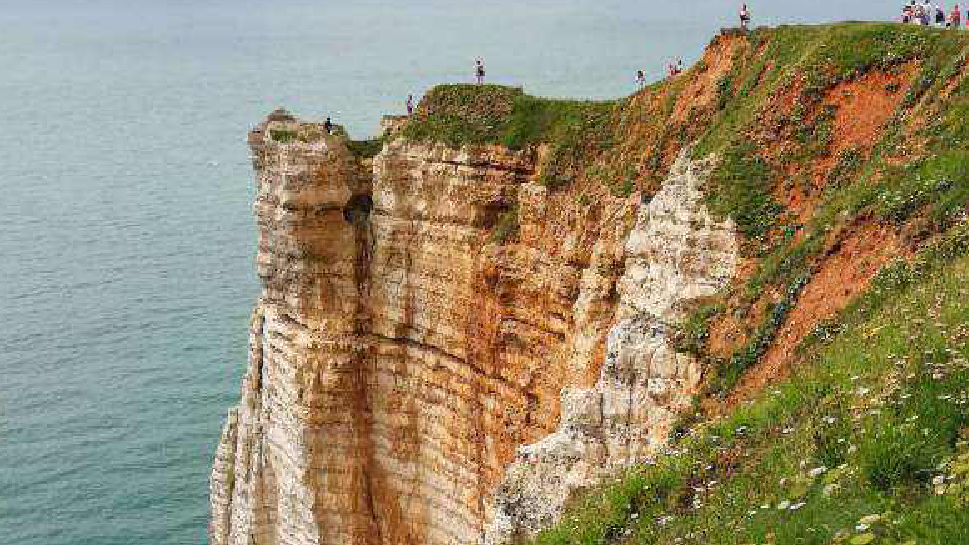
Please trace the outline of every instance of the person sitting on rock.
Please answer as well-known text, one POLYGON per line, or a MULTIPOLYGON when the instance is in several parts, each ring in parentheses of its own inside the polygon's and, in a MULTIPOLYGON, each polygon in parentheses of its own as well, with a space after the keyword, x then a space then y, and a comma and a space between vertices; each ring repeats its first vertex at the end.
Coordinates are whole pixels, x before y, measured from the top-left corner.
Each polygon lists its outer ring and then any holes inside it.
POLYGON ((741 28, 745 31, 747 31, 751 15, 748 9, 746 4, 744 2, 741 9, 739 14, 741 23, 741 28))
POLYGON ((333 125, 330 117, 327 117, 324 126, 325 129, 328 134, 332 134, 333 125))

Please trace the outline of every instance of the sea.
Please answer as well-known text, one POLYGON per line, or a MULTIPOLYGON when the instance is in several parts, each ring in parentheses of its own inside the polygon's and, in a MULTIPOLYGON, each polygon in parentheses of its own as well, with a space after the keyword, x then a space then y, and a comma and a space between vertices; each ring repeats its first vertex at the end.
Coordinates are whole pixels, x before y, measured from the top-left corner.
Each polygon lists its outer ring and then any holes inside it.
MULTIPOLYGON (((358 139, 375 135, 382 114, 402 114, 405 98, 439 83, 471 82, 475 58, 485 60, 489 82, 520 86, 535 95, 603 99, 632 94, 637 69, 658 80, 674 58, 692 64, 718 29, 735 25, 738 5, 724 1, 532 0, 263 0, 0 0, 0 543, 14 545, 177 545, 207 543, 209 470, 225 413, 237 400, 246 354, 248 315, 259 290, 254 271, 253 181, 245 133, 272 110, 283 105, 303 119, 333 118, 358 139)), ((866 0, 852 2, 750 2, 755 25, 893 17, 895 3, 866 0)))

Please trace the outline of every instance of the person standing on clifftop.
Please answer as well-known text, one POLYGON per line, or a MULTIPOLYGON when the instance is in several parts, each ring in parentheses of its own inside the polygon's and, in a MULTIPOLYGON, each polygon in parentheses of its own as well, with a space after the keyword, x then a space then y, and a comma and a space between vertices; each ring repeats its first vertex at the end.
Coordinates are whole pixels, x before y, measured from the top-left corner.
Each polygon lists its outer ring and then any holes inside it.
POLYGON ((413 99, 412 95, 408 95, 408 97, 406 103, 407 115, 410 116, 413 114, 413 99))
POLYGON ((958 4, 956 4, 953 10, 950 15, 950 28, 954 30, 958 30, 961 24, 961 12, 958 4))
POLYGON ((480 59, 476 59, 475 68, 475 72, 476 80, 479 85, 483 84, 485 79, 485 68, 482 60, 480 59))
POLYGON ((748 31, 748 28, 751 15, 748 9, 746 4, 742 4, 742 7, 739 14, 741 23, 741 27, 744 31, 748 31))
POLYGON ((644 88, 646 84, 646 80, 644 72, 641 70, 637 70, 636 79, 638 86, 640 90, 644 88))
POLYGON ((327 117, 324 126, 325 129, 328 134, 332 134, 332 131, 333 125, 330 117, 327 117))

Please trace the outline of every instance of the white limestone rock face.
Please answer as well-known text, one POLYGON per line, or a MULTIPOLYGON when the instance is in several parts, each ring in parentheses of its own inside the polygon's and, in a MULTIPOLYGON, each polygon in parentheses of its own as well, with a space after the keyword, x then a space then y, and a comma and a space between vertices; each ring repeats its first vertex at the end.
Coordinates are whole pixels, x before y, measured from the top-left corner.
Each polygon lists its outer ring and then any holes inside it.
POLYGON ((347 205, 358 194, 369 194, 369 180, 337 136, 330 136, 318 125, 299 123, 284 113, 258 126, 249 136, 256 174, 256 197, 254 205, 258 236, 256 270, 263 288, 251 321, 248 364, 242 383, 240 404, 229 412, 211 472, 211 543, 221 545, 305 545, 321 543, 322 530, 326 529, 331 542, 368 542, 376 533, 366 502, 366 486, 351 485, 366 482, 369 461, 360 428, 364 416, 357 408, 361 384, 358 373, 362 345, 358 333, 360 279, 357 271, 363 256, 362 232, 348 215, 347 205))
MULTIPOLYGON (((532 534, 556 522, 572 493, 647 460, 662 447, 678 412, 689 405, 700 381, 700 367, 691 356, 675 352, 670 343, 669 326, 682 319, 680 308, 683 301, 714 293, 725 286, 737 267, 738 248, 732 223, 716 221, 704 207, 700 187, 712 167, 712 160, 691 161, 684 149, 658 194, 641 209, 625 246, 625 271, 617 287, 620 299, 614 324, 608 335, 606 356, 596 384, 590 389, 568 388, 562 392, 560 425, 555 432, 536 443, 520 447, 514 460, 487 503, 488 524, 482 541, 489 545, 503 544, 515 536, 532 534)), ((588 299, 580 293, 576 305, 588 299)))
MULTIPOLYGON (((557 423, 561 374, 549 372, 549 362, 562 349, 576 268, 549 259, 546 249, 489 246, 489 234, 499 216, 516 205, 521 187, 530 184, 535 169, 527 152, 484 147, 453 150, 443 146, 390 141, 373 160, 353 156, 342 136, 321 134, 318 126, 279 114, 249 134, 256 174, 257 272, 263 288, 253 314, 248 365, 238 406, 229 413, 211 473, 212 543, 219 545, 286 545, 477 544, 484 527, 483 501, 513 456, 516 447, 550 433, 557 423)), ((531 186, 526 192, 540 210, 543 193, 531 186)))
POLYGON ((374 159, 355 157, 342 135, 327 135, 319 124, 299 122, 285 112, 276 112, 249 135, 256 175, 257 273, 263 286, 251 321, 248 362, 238 406, 229 412, 215 456, 211 477, 211 542, 215 545, 474 545, 486 538, 491 543, 553 523, 570 493, 643 460, 660 446, 676 411, 688 403, 699 379, 695 361, 671 351, 667 331, 684 299, 717 291, 733 273, 737 253, 731 227, 712 220, 703 209, 698 186, 709 165, 680 159, 661 192, 646 206, 629 199, 606 199, 591 208, 566 192, 551 192, 537 182, 536 154, 490 146, 459 149, 392 139, 374 159), (495 227, 512 213, 518 215, 518 238, 496 244, 495 227))

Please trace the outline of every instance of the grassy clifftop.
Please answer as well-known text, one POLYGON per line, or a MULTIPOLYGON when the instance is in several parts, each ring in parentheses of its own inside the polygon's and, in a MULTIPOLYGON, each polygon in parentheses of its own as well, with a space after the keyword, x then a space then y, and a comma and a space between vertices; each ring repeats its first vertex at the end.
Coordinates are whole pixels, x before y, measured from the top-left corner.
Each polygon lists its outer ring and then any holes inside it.
POLYGON ((451 145, 496 143, 515 148, 548 145, 542 181, 583 205, 637 193, 646 200, 656 190, 678 152, 691 142, 694 155, 718 154, 720 160, 706 190, 711 209, 736 221, 747 265, 731 287, 719 296, 696 302, 678 336, 681 347, 704 362, 704 393, 674 432, 673 453, 577 500, 562 523, 533 540, 541 544, 670 543, 682 544, 969 543, 969 186, 969 34, 886 23, 847 23, 823 26, 793 26, 720 34, 708 47, 702 60, 688 71, 616 102, 557 101, 527 96, 521 90, 490 86, 443 86, 429 93, 403 134, 410 139, 443 141, 451 145))
POLYGON ((522 89, 491 85, 444 85, 433 88, 422 100, 412 120, 405 126, 404 135, 415 140, 435 140, 454 145, 496 143, 516 150, 532 144, 557 142, 564 139, 578 139, 579 135, 604 126, 618 103, 614 101, 586 101, 545 99, 525 94, 522 89))
POLYGON ((614 114, 623 101, 588 101, 547 99, 527 95, 521 89, 492 85, 443 85, 434 88, 422 99, 415 114, 402 131, 403 136, 415 141, 439 141, 454 147, 465 145, 497 144, 516 150, 544 144, 550 146, 541 182, 552 187, 560 187, 574 179, 574 173, 592 157, 611 147, 615 132, 613 128, 614 114))

